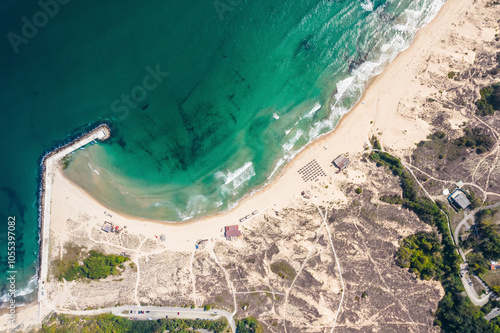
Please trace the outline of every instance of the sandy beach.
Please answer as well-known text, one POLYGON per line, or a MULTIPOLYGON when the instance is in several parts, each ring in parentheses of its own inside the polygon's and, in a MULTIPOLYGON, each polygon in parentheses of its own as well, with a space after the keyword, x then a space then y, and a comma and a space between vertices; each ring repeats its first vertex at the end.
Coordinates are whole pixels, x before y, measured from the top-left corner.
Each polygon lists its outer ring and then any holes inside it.
MULTIPOLYGON (((237 224, 244 230, 246 225, 252 223, 252 219, 263 213, 271 213, 291 206, 302 197, 301 193, 309 191, 318 196, 318 202, 327 200, 315 188, 329 183, 332 178, 334 183, 339 182, 363 183, 367 179, 364 173, 349 168, 337 174, 332 162, 339 154, 354 155, 364 151, 372 134, 378 136, 383 146, 397 156, 402 157, 420 141, 425 139, 432 129, 428 121, 429 117, 422 106, 431 95, 437 93, 436 87, 430 84, 424 84, 422 78, 429 79, 430 73, 440 72, 445 76, 449 69, 448 63, 429 64, 429 59, 437 55, 465 63, 474 63, 475 52, 455 42, 450 42, 450 36, 463 36, 480 42, 493 40, 497 23, 492 19, 472 23, 464 17, 475 8, 472 0, 448 0, 436 17, 425 27, 420 30, 411 46, 403 52, 379 75, 370 82, 362 98, 350 112, 344 116, 334 131, 319 138, 301 151, 270 184, 246 197, 230 211, 192 221, 170 223, 146 220, 117 213, 104 206, 64 176, 60 164, 55 160, 47 166, 46 172, 51 174, 51 198, 45 201, 46 211, 50 212, 50 238, 43 236, 51 250, 45 252, 49 260, 63 255, 63 244, 71 241, 71 233, 67 224, 70 219, 84 219, 89 236, 103 225, 104 220, 125 228, 127 232, 156 242, 165 250, 180 252, 191 252, 199 239, 224 239, 223 230, 225 226, 237 224), (327 175, 316 181, 304 181, 298 171, 314 159, 327 175), (252 216, 241 224, 240 219, 248 215, 252 216), (164 234, 164 241, 158 239, 164 234)), ((349 199, 340 191, 333 190, 333 205, 339 207, 349 199)), ((18 312, 18 322, 32 317, 35 311, 18 312)), ((461 117, 459 113, 449 121, 456 125, 462 122, 461 117)), ((51 308, 45 307, 41 312, 42 317, 50 312, 51 308)), ((124 250, 116 246, 117 254, 124 250)), ((0 328, 5 326, 3 315, 0 328)))
MULTIPOLYGON (((423 86, 418 78, 425 70, 425 59, 437 51, 442 52, 444 45, 442 39, 456 28, 455 24, 466 10, 471 1, 463 0, 450 0, 443 7, 435 19, 420 31, 412 45, 398 56, 381 74, 371 81, 364 95, 354 108, 341 121, 335 130, 310 144, 294 158, 275 180, 264 188, 245 198, 231 211, 183 223, 165 223, 126 216, 113 211, 102 205, 62 175, 60 170, 55 171, 52 201, 58 203, 52 210, 52 220, 62 223, 79 211, 91 217, 89 223, 96 225, 108 220, 120 226, 126 225, 128 232, 154 238, 162 234, 166 235, 165 247, 170 250, 181 251, 190 251, 198 239, 222 237, 222 227, 239 223, 239 220, 255 211, 261 212, 265 210, 280 209, 286 206, 292 205, 301 192, 311 189, 311 182, 305 182, 297 171, 312 160, 316 160, 329 177, 337 170, 331 163, 334 158, 341 154, 353 154, 363 151, 366 143, 372 135, 377 135, 384 146, 400 156, 430 133, 430 127, 421 111, 421 103, 436 90, 432 86, 423 86)), ((494 29, 471 27, 460 27, 461 33, 472 35, 482 34, 485 38, 494 33, 494 29)), ((466 50, 457 51, 454 46, 446 46, 446 52, 454 56, 461 55, 465 57, 466 50)), ((334 179, 357 177, 348 171, 340 174, 335 174, 334 179)))

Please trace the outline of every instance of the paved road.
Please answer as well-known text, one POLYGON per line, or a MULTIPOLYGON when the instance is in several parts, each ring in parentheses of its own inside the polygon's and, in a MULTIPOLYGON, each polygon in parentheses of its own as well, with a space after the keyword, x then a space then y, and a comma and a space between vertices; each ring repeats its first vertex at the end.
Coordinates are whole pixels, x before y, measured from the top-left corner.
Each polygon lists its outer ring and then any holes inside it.
POLYGON ((468 225, 468 224, 467 220, 472 219, 472 220, 474 224, 474 215, 478 212, 482 210, 494 208, 500 206, 500 201, 492 205, 476 208, 475 210, 471 211, 466 211, 464 217, 457 226, 455 230, 454 236, 455 238, 456 244, 458 244, 459 232, 463 225, 468 225))
POLYGON ((487 294, 485 294, 481 297, 480 298, 473 286, 469 284, 466 277, 465 272, 468 271, 468 264, 464 263, 460 265, 461 270, 461 274, 464 273, 461 278, 466 292, 473 304, 477 306, 482 306, 486 304, 489 300, 491 294, 492 296, 492 292, 487 289, 490 292, 487 294))
POLYGON ((483 317, 488 321, 492 319, 500 314, 500 308, 495 308, 491 310, 490 313, 487 314, 483 317))
POLYGON ((216 320, 222 317, 226 317, 233 331, 236 332, 236 325, 231 313, 224 310, 214 309, 206 311, 202 308, 197 308, 193 309, 189 308, 171 307, 145 306, 128 305, 123 306, 103 308, 103 309, 77 311, 73 310, 57 309, 56 312, 61 313, 84 316, 95 315, 106 313, 111 313, 114 315, 129 318, 135 318, 138 320, 147 320, 150 318, 154 320, 165 318, 168 316, 169 319, 193 319, 216 320), (138 311, 144 311, 144 314, 138 314, 138 311), (146 313, 146 311, 150 311, 150 313, 146 313))
MULTIPOLYGON (((466 211, 464 217, 457 226, 454 233, 454 237, 460 253, 464 262, 461 266, 461 274, 463 269, 468 270, 468 265, 462 247, 458 246, 459 242, 459 234, 461 229, 464 225, 470 228, 468 220, 472 220, 472 223, 474 223, 474 217, 476 213, 482 210, 494 208, 500 206, 500 202, 488 206, 480 207, 472 211, 466 211)), ((482 286, 486 288, 487 294, 479 297, 472 285, 471 287, 465 277, 465 274, 463 274, 462 281, 466 292, 469 297, 473 303, 477 306, 482 306, 487 303, 492 293, 484 282, 478 277, 474 275, 474 278, 477 279, 482 286)))

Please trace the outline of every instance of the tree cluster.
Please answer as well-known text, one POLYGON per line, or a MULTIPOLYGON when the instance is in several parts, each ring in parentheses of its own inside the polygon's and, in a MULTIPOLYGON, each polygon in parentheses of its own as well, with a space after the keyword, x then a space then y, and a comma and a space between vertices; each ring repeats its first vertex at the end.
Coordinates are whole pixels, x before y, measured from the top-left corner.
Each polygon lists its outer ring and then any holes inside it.
POLYGON ((500 259, 500 230, 498 225, 493 221, 493 217, 497 211, 488 209, 477 212, 475 216, 476 228, 462 244, 466 248, 472 248, 473 252, 468 254, 469 266, 473 272, 479 275, 486 273, 488 265, 489 265, 488 260, 496 260, 500 259))
POLYGON ((425 280, 429 280, 433 278, 440 279, 442 274, 443 260, 441 256, 441 245, 438 236, 434 233, 419 232, 419 233, 406 237, 402 243, 396 254, 396 263, 401 267, 408 268, 418 276, 425 280))
POLYGON ((475 102, 477 109, 476 114, 481 116, 492 115, 495 113, 493 112, 500 110, 500 83, 496 83, 491 86, 486 87, 480 90, 481 98, 475 102))
POLYGON ((105 255, 96 251, 90 251, 88 258, 83 261, 83 265, 80 265, 77 261, 69 263, 64 270, 60 272, 60 277, 64 278, 65 280, 70 281, 80 278, 99 279, 103 279, 110 275, 120 274, 116 266, 120 265, 129 260, 129 258, 123 256, 105 255))
POLYGON ((455 144, 460 147, 476 148, 476 153, 480 154, 486 151, 488 151, 493 147, 495 142, 491 135, 484 134, 482 128, 474 128, 470 129, 468 128, 464 128, 464 134, 462 137, 455 139, 455 144))
POLYGON ((67 316, 62 314, 54 316, 52 320, 42 326, 42 329, 38 332, 49 333, 77 332, 86 333, 133 333, 137 332, 146 333, 162 333, 166 331, 181 333, 193 333, 192 329, 203 329, 217 333, 222 332, 227 328, 228 324, 227 320, 223 318, 216 321, 206 320, 176 319, 162 319, 154 321, 147 321, 131 320, 109 314, 105 314, 91 317, 67 316))
POLYGON ((236 333, 262 333, 263 331, 262 327, 254 317, 249 317, 237 322, 237 326, 236 333))

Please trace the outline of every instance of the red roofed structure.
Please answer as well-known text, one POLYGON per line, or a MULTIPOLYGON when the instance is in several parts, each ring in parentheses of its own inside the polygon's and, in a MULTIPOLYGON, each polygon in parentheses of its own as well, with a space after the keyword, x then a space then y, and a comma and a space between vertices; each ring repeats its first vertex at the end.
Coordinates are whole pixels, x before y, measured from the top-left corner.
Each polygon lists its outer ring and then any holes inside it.
POLYGON ((237 237, 241 237, 242 235, 241 231, 239 229, 238 225, 234 225, 230 226, 226 226, 225 229, 225 237, 229 239, 235 238, 237 237))

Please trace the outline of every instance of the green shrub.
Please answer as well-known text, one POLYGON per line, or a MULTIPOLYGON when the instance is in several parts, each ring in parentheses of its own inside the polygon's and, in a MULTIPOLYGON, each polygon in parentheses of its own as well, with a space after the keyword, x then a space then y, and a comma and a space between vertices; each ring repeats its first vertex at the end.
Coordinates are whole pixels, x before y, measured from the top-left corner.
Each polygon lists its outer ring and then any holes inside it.
POLYGON ((489 150, 493 147, 495 142, 491 135, 484 134, 482 128, 463 128, 464 135, 461 137, 454 140, 454 143, 459 147, 476 148, 476 153, 481 153, 489 150))
POLYGON ((362 193, 362 189, 358 187, 358 188, 355 189, 355 191, 357 194, 361 194, 362 193))
POLYGON ((63 157, 61 161, 62 169, 65 170, 68 168, 72 160, 71 155, 67 155, 63 157))
POLYGON ((378 199, 380 200, 387 203, 392 204, 403 204, 404 202, 404 201, 401 197, 397 195, 393 195, 389 196, 390 195, 386 195, 382 196, 378 199))
POLYGON ((124 266, 121 264, 130 259, 123 256, 105 255, 96 251, 90 251, 88 258, 83 261, 83 265, 79 265, 77 261, 68 262, 59 270, 60 274, 59 279, 63 278, 69 282, 78 278, 101 279, 105 278, 110 275, 120 274, 116 267, 117 265, 124 266))
POLYGON ((249 317, 237 322, 237 324, 236 333, 262 333, 263 331, 262 327, 254 317, 249 317))
POLYGON ((500 110, 500 83, 496 83, 491 86, 485 87, 480 90, 481 98, 475 102, 477 109, 476 114, 481 116, 492 115, 495 113, 493 112, 500 110))
MULTIPOLYGON (((128 333, 142 332, 146 333, 151 332, 163 332, 167 331, 179 333, 192 333, 191 328, 198 330, 204 329, 213 332, 220 333, 225 331, 228 325, 226 318, 222 318, 214 321, 210 320, 190 319, 161 319, 153 321, 131 320, 109 314, 104 314, 96 316, 88 316, 84 317, 59 315, 55 314, 56 323, 48 327, 45 323, 39 332, 55 333, 64 332, 79 332, 84 333, 105 332, 128 333)), ((251 324, 255 328, 255 324, 252 320, 251 324)), ((247 332, 263 332, 257 330, 247 332)))
POLYGON ((284 279, 292 280, 296 277, 296 272, 294 268, 287 263, 283 261, 279 261, 272 264, 271 265, 271 271, 279 276, 284 279))
POLYGON ((443 260, 441 254, 441 245, 436 234, 420 232, 419 233, 406 237, 396 254, 396 263, 401 267, 408 268, 418 276, 426 280, 429 280, 433 278, 439 279, 443 273, 442 274, 443 260))

